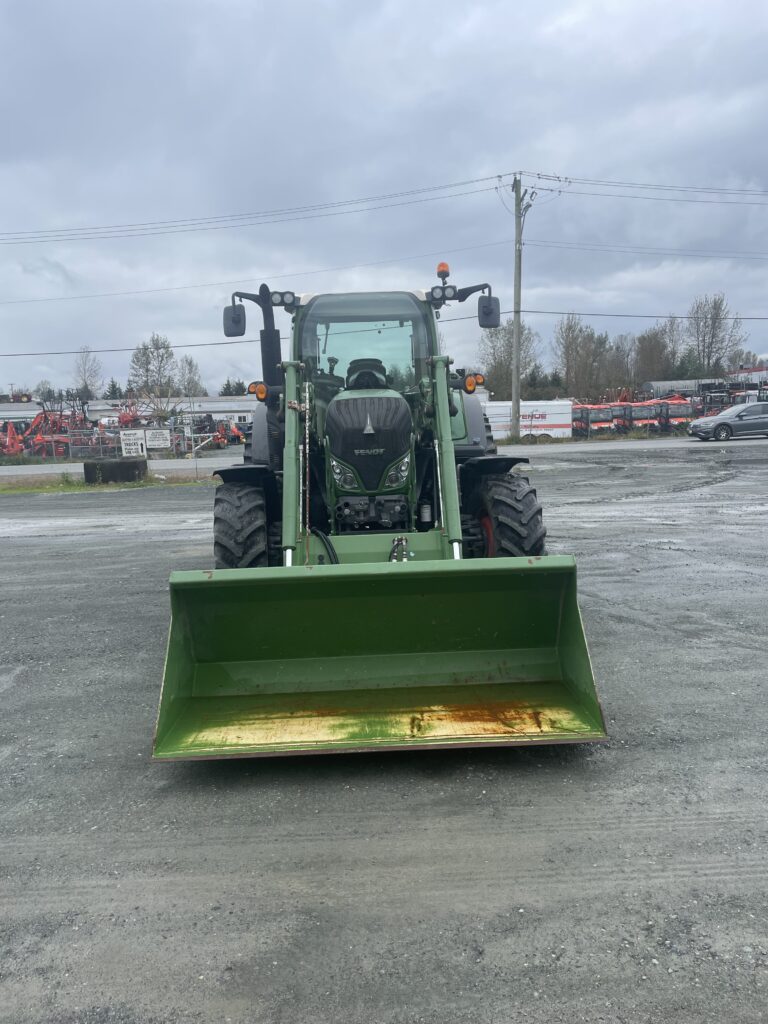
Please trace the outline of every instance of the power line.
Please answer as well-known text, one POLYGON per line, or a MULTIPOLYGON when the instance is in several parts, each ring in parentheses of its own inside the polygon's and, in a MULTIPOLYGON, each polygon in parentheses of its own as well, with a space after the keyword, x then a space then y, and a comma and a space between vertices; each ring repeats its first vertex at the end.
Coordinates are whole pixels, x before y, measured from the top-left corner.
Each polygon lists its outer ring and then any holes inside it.
MULTIPOLYGON (((277 274, 266 272, 236 279, 142 289, 138 289, 60 296, 46 296, 33 298, 0 300, 0 306, 64 302, 167 293, 179 291, 233 286, 263 279, 276 280, 304 277, 381 266, 418 259, 451 255, 459 253, 514 244, 513 238, 454 248, 445 248, 419 254, 405 255, 355 264, 349 264, 277 274)), ((696 250, 589 242, 576 242, 536 239, 529 239, 523 245, 535 247, 578 251, 646 255, 668 255, 705 258, 768 261, 768 252, 715 250, 696 250)))
POLYGON ((563 196, 581 196, 611 198, 620 198, 647 201, 728 206, 732 205, 754 207, 763 207, 768 206, 768 202, 735 199, 731 200, 719 199, 694 198, 670 195, 648 195, 628 193, 588 191, 575 190, 567 187, 559 189, 536 185, 536 191, 551 192, 563 196))
POLYGON ((602 253, 616 253, 642 255, 678 256, 729 260, 734 259, 763 261, 768 260, 768 252, 748 252, 721 250, 700 250, 642 246, 593 242, 574 242, 550 240, 530 239, 523 245, 536 247, 602 253))
MULTIPOLYGON (((569 316, 592 318, 645 319, 661 320, 672 318, 682 320, 697 320, 701 318, 694 315, 666 313, 661 314, 635 313, 593 312, 566 310, 521 309, 521 313, 530 315, 569 316)), ((172 349, 185 349, 257 343, 259 339, 239 339, 235 340, 170 345, 172 349)), ((0 358, 26 357, 30 358, 79 354, 82 349, 53 351, 0 353, 0 358)), ((768 321, 768 315, 760 316, 740 316, 734 315, 720 318, 727 321, 757 322, 768 321)), ((89 349, 92 354, 135 352, 136 346, 89 349)), ((438 325, 477 319, 474 314, 464 316, 441 318, 438 325)), ((501 315, 512 315, 513 310, 501 310, 501 315)), ((282 335, 281 340, 286 341, 291 339, 282 335)), ((348 333, 360 333, 358 330, 348 333)))
POLYGON ((31 235, 56 235, 73 233, 78 234, 102 231, 129 230, 145 228, 182 226, 248 218, 258 218, 315 211, 343 206, 364 204, 406 197, 431 192, 463 187, 493 181, 509 176, 512 172, 497 174, 450 183, 426 186, 397 192, 353 199, 260 211, 203 217, 114 224, 75 228, 49 229, 40 229, 28 231, 0 232, 0 237, 19 237, 31 235))
MULTIPOLYGON (((424 186, 351 199, 336 200, 328 202, 218 215, 117 223, 66 228, 32 229, 0 232, 0 238, 13 239, 36 238, 65 238, 71 235, 90 235, 101 232, 132 232, 147 229, 163 229, 286 216, 382 202, 491 182, 510 177, 515 173, 510 171, 447 183, 424 186)), ((768 196, 767 190, 709 186, 658 184, 628 180, 617 180, 557 175, 539 171, 519 172, 538 181, 550 181, 566 185, 577 184, 607 187, 627 187, 657 191, 693 192, 711 194, 768 196)))
POLYGON ((267 219, 245 219, 237 222, 185 227, 171 227, 148 230, 122 231, 107 233, 92 233, 70 234, 62 236, 50 234, 40 237, 0 238, 0 246, 34 245, 55 242, 150 237, 162 235, 229 230, 237 228, 269 225, 328 218, 360 213, 366 213, 386 209, 430 203, 442 200, 460 198, 496 190, 498 184, 459 192, 455 192, 375 205, 361 206, 355 209, 338 209, 320 212, 274 217, 267 219))
MULTIPOLYGON (((0 245, 25 245, 52 242, 140 237, 203 231, 221 230, 265 224, 272 224, 365 212, 475 194, 495 188, 515 172, 504 172, 443 184, 436 184, 366 197, 223 215, 109 224, 84 227, 8 231, 0 232, 0 245), (428 194, 487 184, 495 181, 495 186, 443 195, 428 194)), ((536 180, 539 190, 561 194, 702 203, 713 203, 723 205, 768 205, 760 202, 744 202, 740 200, 700 199, 668 195, 656 196, 609 192, 574 190, 571 185, 579 184, 601 188, 629 188, 662 192, 689 192, 719 196, 768 196, 768 191, 762 190, 690 185, 675 185, 555 175, 537 171, 520 172, 536 180), (542 185, 543 180, 563 186, 553 188, 542 185)))
MULTIPOLYGON (((258 339, 238 339, 231 340, 201 343, 178 344, 168 346, 173 349, 186 349, 208 347, 216 347, 229 345, 258 343, 258 339)), ((68 355, 78 355, 83 347, 77 350, 63 350, 31 352, 0 353, 0 358, 5 357, 12 358, 25 356, 30 357, 42 357, 68 355)), ((89 352, 94 354, 135 352, 137 345, 127 347, 89 348, 89 352)))
POLYGON ((768 196, 768 191, 761 189, 747 189, 728 187, 720 187, 689 185, 656 184, 645 182, 577 177, 562 175, 556 175, 533 171, 522 171, 522 175, 534 177, 538 180, 555 181, 566 185, 574 183, 578 184, 617 187, 628 187, 661 191, 669 191, 692 192, 712 194, 768 196))
POLYGON ((264 279, 275 280, 308 276, 326 273, 360 269, 437 256, 437 257, 486 248, 515 244, 513 239, 497 241, 456 248, 447 248, 425 253, 390 258, 351 265, 345 265, 277 274, 264 273, 231 280, 154 288, 85 294, 6 300, 0 300, 0 305, 12 305, 81 300, 172 292, 184 290, 231 286, 264 279))
MULTIPOLYGON (((593 312, 566 310, 548 310, 526 309, 520 311, 529 314, 564 316, 575 316, 589 318, 599 317, 604 318, 650 319, 659 320, 671 318, 682 320, 701 320, 702 316, 669 313, 659 314, 635 313, 593 312)), ((722 317, 719 319, 731 321, 768 321, 768 315, 762 316, 746 316, 734 315, 722 317)))
MULTIPOLYGON (((0 232, 0 239, 49 238, 63 239, 69 236, 90 235, 101 232, 132 232, 147 229, 163 229, 286 216, 382 202, 491 182, 510 177, 515 173, 510 171, 447 183, 424 186, 371 196, 255 211, 218 215, 117 223, 66 228, 32 229, 0 232)), ((711 194, 768 196, 768 190, 707 186, 658 184, 628 180, 616 180, 557 175, 539 171, 519 172, 538 181, 550 181, 565 185, 578 184, 607 187, 627 187, 657 191, 693 192, 711 194)))

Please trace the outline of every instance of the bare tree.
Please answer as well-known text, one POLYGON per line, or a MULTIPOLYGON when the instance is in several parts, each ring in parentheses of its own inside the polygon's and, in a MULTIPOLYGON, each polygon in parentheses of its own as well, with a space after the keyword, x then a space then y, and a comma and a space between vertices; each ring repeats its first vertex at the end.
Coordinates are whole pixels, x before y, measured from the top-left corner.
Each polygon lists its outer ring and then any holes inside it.
MULTIPOLYGON (((553 344, 557 368, 561 372, 567 395, 583 400, 601 399, 605 390, 612 382, 609 377, 609 368, 613 354, 607 333, 597 334, 593 328, 584 324, 580 317, 570 314, 561 319, 556 326, 553 344)), ((626 362, 623 352, 620 356, 621 363, 626 362)))
POLYGON ((44 402, 50 402, 55 398, 56 390, 48 379, 42 379, 35 387, 33 390, 33 394, 39 399, 44 402))
MULTIPOLYGON (((510 400, 512 390, 512 368, 513 322, 511 318, 497 328, 483 330, 478 347, 477 357, 487 379, 486 385, 496 400, 510 400)), ((536 363, 540 340, 539 335, 523 322, 521 330, 520 363, 520 372, 521 378, 526 376, 536 363)))
POLYGON ((722 372, 733 350, 743 346, 748 337, 742 328, 741 320, 736 316, 732 316, 723 292, 712 296, 706 295, 695 298, 688 313, 687 334, 690 355, 694 358, 698 373, 706 374, 722 372))
POLYGON ((636 341, 635 360, 635 379, 641 384, 654 380, 666 379, 672 372, 674 363, 670 356, 667 338, 666 322, 656 324, 648 328, 639 334, 636 341))
POLYGON ((729 355, 727 369, 733 371, 737 371, 741 369, 751 369, 760 365, 760 357, 754 352, 748 349, 735 347, 729 355))
POLYGON ((674 316, 670 316, 661 324, 666 345, 667 356, 671 373, 676 373, 685 348, 685 322, 674 316))
POLYGON ((176 378, 177 387, 180 395, 187 397, 194 397, 206 395, 207 391, 203 385, 198 364, 191 356, 185 355, 178 360, 176 378))
POLYGON ((102 365, 100 361, 92 352, 89 346, 83 346, 76 355, 73 372, 73 380, 74 388, 83 402, 95 397, 102 388, 104 383, 102 365))
POLYGON ((170 413, 176 380, 177 365, 172 349, 167 337, 153 333, 148 341, 139 344, 132 354, 128 382, 128 386, 144 404, 154 418, 164 421, 170 413))
POLYGON ((559 320, 556 326, 553 341, 553 346, 556 365, 562 376, 567 395, 576 395, 576 381, 580 342, 585 327, 580 317, 574 314, 569 314, 559 320))
POLYGON ((607 386, 624 389, 633 387, 635 382, 635 363, 636 339, 633 334, 619 334, 614 337, 608 347, 606 362, 606 382, 607 386))

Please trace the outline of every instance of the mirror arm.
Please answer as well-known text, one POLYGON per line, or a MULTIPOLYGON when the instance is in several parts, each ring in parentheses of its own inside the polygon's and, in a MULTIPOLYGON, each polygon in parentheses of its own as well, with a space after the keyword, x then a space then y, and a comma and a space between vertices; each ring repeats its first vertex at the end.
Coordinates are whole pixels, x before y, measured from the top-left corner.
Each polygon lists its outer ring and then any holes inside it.
POLYGON ((234 305, 237 298, 242 300, 246 299, 254 302, 260 305, 260 298, 258 294, 237 291, 232 293, 232 299, 231 304, 234 305))
POLYGON ((488 296, 492 295, 491 285, 485 283, 458 289, 456 299, 459 303, 463 302, 472 295, 480 291, 484 292, 487 290, 488 296))
POLYGON ((275 330, 274 309, 271 300, 271 290, 267 284, 262 284, 258 293, 254 293, 237 291, 232 293, 232 298, 231 302, 234 307, 236 299, 252 301, 261 307, 263 317, 264 329, 269 330, 275 330))

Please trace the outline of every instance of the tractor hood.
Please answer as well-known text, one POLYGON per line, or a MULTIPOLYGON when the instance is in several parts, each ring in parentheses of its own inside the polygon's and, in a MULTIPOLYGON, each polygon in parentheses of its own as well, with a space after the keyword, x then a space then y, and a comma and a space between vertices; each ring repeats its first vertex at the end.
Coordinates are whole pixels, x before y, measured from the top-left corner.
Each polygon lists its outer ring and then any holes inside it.
POLYGON ((409 454, 413 424, 410 407, 401 394, 391 389, 367 389, 342 391, 329 404, 326 416, 326 431, 330 453, 343 463, 354 468, 367 492, 379 491, 384 471, 396 458, 409 454))

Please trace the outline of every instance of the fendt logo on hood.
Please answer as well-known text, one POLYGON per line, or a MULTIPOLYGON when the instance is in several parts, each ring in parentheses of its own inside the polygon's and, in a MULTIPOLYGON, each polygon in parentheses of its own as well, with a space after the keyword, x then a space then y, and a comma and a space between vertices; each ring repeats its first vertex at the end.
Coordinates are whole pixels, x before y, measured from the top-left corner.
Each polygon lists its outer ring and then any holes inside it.
POLYGON ((379 456, 384 454, 385 448, 377 448, 375 449, 355 449, 354 452, 355 456, 379 456))

